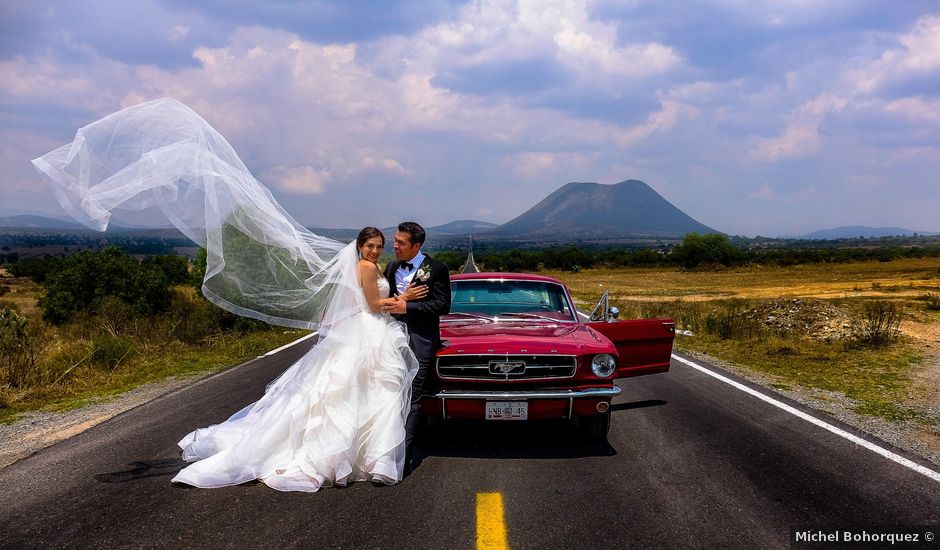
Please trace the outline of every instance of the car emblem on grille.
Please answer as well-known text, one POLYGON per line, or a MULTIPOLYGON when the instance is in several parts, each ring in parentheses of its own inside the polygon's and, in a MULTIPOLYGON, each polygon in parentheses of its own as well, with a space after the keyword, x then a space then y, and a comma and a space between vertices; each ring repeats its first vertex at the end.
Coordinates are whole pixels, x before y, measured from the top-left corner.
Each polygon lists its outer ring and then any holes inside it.
POLYGON ((526 365, 524 361, 491 361, 489 364, 489 370, 491 374, 502 374, 506 375, 513 374, 523 374, 525 371, 526 365))

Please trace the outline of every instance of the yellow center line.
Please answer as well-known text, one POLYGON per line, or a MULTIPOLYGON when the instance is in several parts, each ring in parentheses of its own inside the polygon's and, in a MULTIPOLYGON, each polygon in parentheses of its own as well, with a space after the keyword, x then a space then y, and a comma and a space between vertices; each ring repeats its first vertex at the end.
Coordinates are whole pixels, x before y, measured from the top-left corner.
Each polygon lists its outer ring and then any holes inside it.
POLYGON ((478 493, 476 501, 477 529, 477 550, 509 550, 505 525, 502 496, 500 493, 478 493))

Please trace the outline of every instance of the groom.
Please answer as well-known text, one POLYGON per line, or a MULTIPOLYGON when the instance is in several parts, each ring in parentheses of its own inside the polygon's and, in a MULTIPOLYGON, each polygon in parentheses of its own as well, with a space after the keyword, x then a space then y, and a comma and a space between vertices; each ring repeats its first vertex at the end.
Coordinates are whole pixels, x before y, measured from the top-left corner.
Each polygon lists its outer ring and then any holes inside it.
POLYGON ((426 237, 425 231, 419 224, 412 222, 402 222, 398 226, 393 245, 397 261, 389 263, 384 274, 389 283, 392 297, 403 292, 409 284, 427 285, 428 293, 424 298, 405 302, 398 300, 388 311, 407 325, 411 348, 418 360, 419 367, 412 386, 411 407, 406 423, 406 473, 414 467, 412 445, 418 423, 422 390, 429 371, 435 363, 436 353, 440 346, 440 316, 449 313, 451 300, 449 272, 445 265, 425 255, 421 250, 426 237))

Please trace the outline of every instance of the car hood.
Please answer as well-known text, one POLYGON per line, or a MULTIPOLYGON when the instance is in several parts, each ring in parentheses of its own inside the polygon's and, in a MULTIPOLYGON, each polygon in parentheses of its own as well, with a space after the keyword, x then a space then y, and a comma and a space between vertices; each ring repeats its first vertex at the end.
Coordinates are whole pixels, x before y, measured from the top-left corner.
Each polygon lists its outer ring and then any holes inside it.
POLYGON ((519 322, 483 323, 442 323, 441 328, 441 337, 445 344, 441 355, 458 354, 513 354, 526 353, 530 354, 553 353, 565 355, 577 355, 610 352, 614 346, 604 337, 584 325, 568 323, 564 324, 519 322))

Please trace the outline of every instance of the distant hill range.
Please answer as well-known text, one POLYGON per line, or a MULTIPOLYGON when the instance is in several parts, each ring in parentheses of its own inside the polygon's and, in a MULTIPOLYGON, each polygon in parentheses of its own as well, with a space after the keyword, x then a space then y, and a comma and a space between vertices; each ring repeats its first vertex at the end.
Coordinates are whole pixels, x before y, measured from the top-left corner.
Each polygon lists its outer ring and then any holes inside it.
MULTIPOLYGON (((95 231, 78 222, 67 219, 43 215, 24 214, 0 217, 0 228, 21 229, 66 230, 86 231, 93 232, 95 231)), ((108 226, 109 231, 119 231, 170 232, 178 233, 176 229, 169 225, 158 227, 119 223, 112 221, 108 226)))
POLYGON ((60 229, 85 229, 85 226, 77 222, 66 221, 37 215, 14 215, 12 216, 0 217, 0 227, 15 228, 37 228, 60 229))
POLYGON ((802 236, 799 238, 814 240, 827 240, 857 238, 861 237, 866 238, 872 238, 896 236, 910 236, 915 234, 928 236, 939 234, 934 232, 915 231, 908 229, 893 227, 844 226, 835 228, 816 231, 802 236))
POLYGON ((607 239, 623 237, 646 237, 679 238, 690 232, 705 234, 719 232, 695 220, 670 203, 644 182, 637 180, 628 180, 612 185, 576 182, 568 183, 519 216, 489 232, 487 236, 518 239, 586 240, 591 239, 607 239))
POLYGON ((462 235, 486 233, 500 226, 498 224, 474 220, 459 220, 437 226, 425 228, 428 233, 440 235, 462 235))
MULTIPOLYGON (((681 239, 686 233, 693 232, 704 234, 719 232, 696 221, 670 203, 645 183, 637 180, 628 180, 612 185, 576 182, 566 184, 519 216, 502 225, 476 220, 461 220, 425 228, 431 238, 451 241, 473 235, 486 240, 515 241, 544 241, 565 242, 591 240, 613 240, 625 238, 648 238, 681 239)), ((64 229, 83 229, 80 224, 32 215, 18 215, 0 218, 0 227, 64 229)), ((337 229, 315 227, 310 229, 316 233, 341 240, 354 239, 359 229, 337 229)), ((383 229, 388 237, 395 233, 395 227, 383 229)))
MULTIPOLYGON (((719 232, 695 220, 670 203, 643 181, 627 180, 613 185, 585 182, 572 182, 564 185, 517 217, 501 225, 477 220, 460 220, 425 228, 434 246, 464 244, 469 234, 482 242, 487 241, 549 244, 585 241, 605 242, 609 243, 656 240, 678 240, 690 232, 706 234, 719 232)), ((92 231, 82 225, 55 214, 0 208, 0 228, 54 231, 92 231)), ((938 232, 917 231, 896 227, 872 227, 859 225, 820 230, 795 238, 813 240, 828 240, 920 235, 937 237, 938 232)), ((356 228, 333 228, 311 227, 312 232, 346 242, 354 239, 360 230, 356 228)), ((146 228, 124 223, 112 223, 110 229, 123 232, 132 231, 156 232, 162 235, 177 234, 173 228, 146 228)), ((388 227, 382 229, 388 239, 394 235, 397 227, 388 227)))
MULTIPOLYGON (((463 240, 468 235, 483 234, 498 226, 498 224, 474 220, 459 220, 437 226, 425 227, 426 231, 431 238, 459 236, 463 240)), ((316 234, 339 240, 351 240, 356 238, 360 230, 349 228, 335 229, 337 228, 307 227, 316 234)), ((397 226, 381 228, 387 239, 391 239, 397 230, 397 226)))

